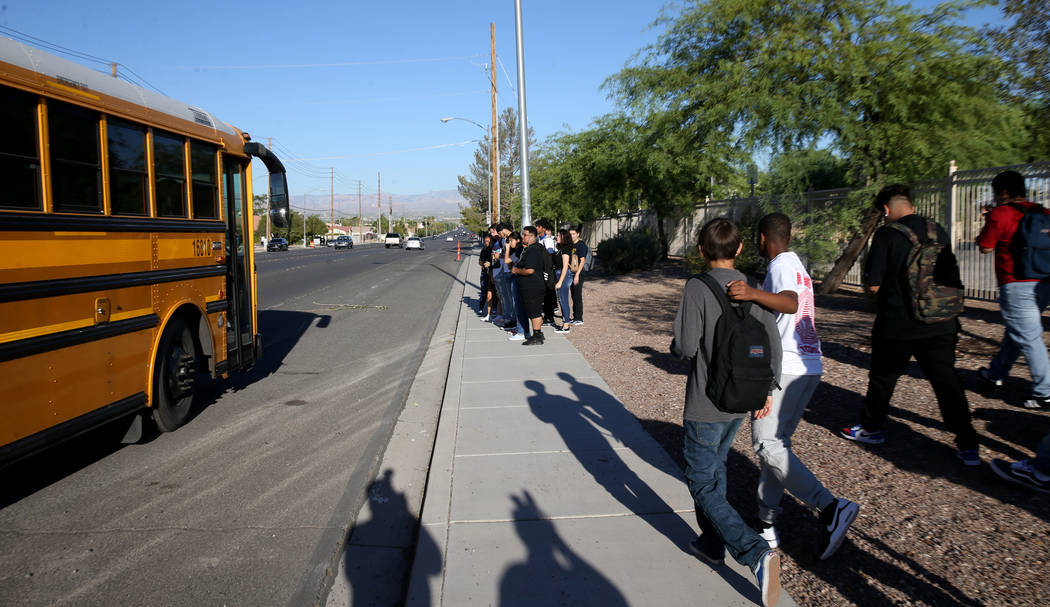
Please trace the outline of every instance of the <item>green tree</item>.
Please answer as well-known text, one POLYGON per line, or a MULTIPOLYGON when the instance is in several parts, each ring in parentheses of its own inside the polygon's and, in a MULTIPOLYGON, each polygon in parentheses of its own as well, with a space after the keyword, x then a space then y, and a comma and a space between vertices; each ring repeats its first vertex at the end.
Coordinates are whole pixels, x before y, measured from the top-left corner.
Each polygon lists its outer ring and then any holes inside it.
POLYGON ((995 37, 997 46, 1004 54, 1014 69, 1006 74, 1006 87, 1017 104, 1024 109, 1028 117, 1028 136, 1025 147, 1027 161, 1050 159, 1050 5, 1044 0, 1003 0, 1004 21, 1013 22, 1011 26, 992 29, 991 34, 995 37))
POLYGON ((268 196, 256 194, 257 195, 253 195, 253 216, 265 216, 268 212, 268 196))
MULTIPOLYGON (((932 177, 944 174, 951 159, 963 167, 1012 162, 1020 158, 1018 142, 1002 135, 1022 128, 1022 112, 1004 102, 997 80, 1003 63, 970 28, 960 25, 961 12, 978 2, 947 2, 923 13, 887 0, 712 0, 688 3, 679 16, 662 19, 667 31, 635 62, 605 83, 624 105, 636 111, 659 108, 674 116, 680 130, 705 154, 728 147, 748 153, 763 149, 779 152, 824 144, 848 162, 853 183, 861 184, 932 177)), ((859 196, 853 199, 848 229, 852 237, 823 286, 824 291, 836 289, 880 218, 859 196)))
MULTIPOLYGON (((500 199, 499 219, 519 225, 521 215, 520 154, 517 112, 513 107, 507 107, 499 116, 498 135, 499 139, 500 199)), ((459 182, 458 191, 470 207, 484 215, 488 209, 489 199, 489 171, 491 144, 491 135, 487 134, 479 143, 474 155, 474 161, 469 168, 469 174, 458 177, 459 182)), ((534 143, 534 132, 530 126, 528 133, 531 161, 535 154, 532 150, 534 143)))

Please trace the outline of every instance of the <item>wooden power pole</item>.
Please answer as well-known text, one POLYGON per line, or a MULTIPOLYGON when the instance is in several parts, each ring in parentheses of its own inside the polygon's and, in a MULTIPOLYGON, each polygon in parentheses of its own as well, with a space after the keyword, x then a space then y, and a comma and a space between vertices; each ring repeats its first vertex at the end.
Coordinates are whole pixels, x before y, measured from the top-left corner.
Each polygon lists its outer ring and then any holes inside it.
POLYGON ((498 128, 497 101, 496 56, 495 45, 495 27, 494 22, 490 22, 490 51, 491 117, 492 125, 491 129, 490 164, 490 175, 492 195, 490 199, 492 223, 499 223, 500 195, 499 187, 500 183, 498 128))
POLYGON ((382 229, 382 218, 381 195, 381 173, 377 171, 377 205, 379 213, 377 231, 377 238, 380 238, 380 234, 385 234, 382 229))
POLYGON ((359 179, 358 182, 359 213, 358 217, 359 223, 359 243, 364 243, 363 234, 363 214, 362 191, 362 185, 359 179))

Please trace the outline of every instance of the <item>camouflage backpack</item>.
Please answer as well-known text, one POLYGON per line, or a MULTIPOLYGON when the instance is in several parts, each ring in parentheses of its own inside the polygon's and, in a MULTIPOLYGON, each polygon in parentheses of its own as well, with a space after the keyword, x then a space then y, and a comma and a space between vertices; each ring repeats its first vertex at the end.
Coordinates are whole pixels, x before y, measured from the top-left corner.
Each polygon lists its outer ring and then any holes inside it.
POLYGON ((926 324, 937 323, 953 319, 963 311, 964 301, 964 289, 936 283, 934 279, 937 260, 945 246, 937 241, 937 223, 926 219, 926 238, 923 242, 911 229, 897 222, 891 222, 886 225, 899 231, 909 238, 912 246, 907 258, 907 282, 913 315, 919 321, 926 324))

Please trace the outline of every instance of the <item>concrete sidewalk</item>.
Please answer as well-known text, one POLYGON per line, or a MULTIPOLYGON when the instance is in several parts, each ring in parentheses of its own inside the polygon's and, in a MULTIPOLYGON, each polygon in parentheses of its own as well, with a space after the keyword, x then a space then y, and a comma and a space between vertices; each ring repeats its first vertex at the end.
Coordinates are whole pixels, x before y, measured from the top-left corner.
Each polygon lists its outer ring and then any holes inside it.
MULTIPOLYGON (((479 268, 470 258, 424 501, 407 603, 413 606, 444 605, 750 605, 762 603, 752 573, 727 556, 727 566, 712 569, 684 550, 697 534, 692 501, 679 468, 614 396, 608 386, 565 337, 546 329, 544 346, 523 347, 493 325, 481 321, 470 307, 476 305, 479 268)), ((793 606, 795 602, 782 593, 780 605, 793 606)))

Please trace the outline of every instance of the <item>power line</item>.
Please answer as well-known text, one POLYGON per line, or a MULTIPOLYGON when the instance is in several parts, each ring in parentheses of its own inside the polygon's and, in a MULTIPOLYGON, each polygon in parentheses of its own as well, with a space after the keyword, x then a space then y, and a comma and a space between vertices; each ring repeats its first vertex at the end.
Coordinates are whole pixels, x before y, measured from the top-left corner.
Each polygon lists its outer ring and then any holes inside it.
POLYGON ((372 65, 387 65, 417 63, 454 61, 467 60, 483 56, 479 54, 474 55, 445 57, 400 59, 347 62, 325 63, 295 64, 272 64, 209 66, 175 66, 176 69, 208 70, 206 69, 224 70, 285 69, 365 66, 372 65))
POLYGON ((109 66, 120 66, 140 82, 135 82, 130 75, 123 74, 124 80, 137 86, 142 86, 150 88, 162 95, 166 95, 159 89, 137 74, 129 67, 122 63, 108 60, 47 41, 6 26, 0 25, 0 29, 13 38, 32 45, 37 46, 56 53, 63 54, 83 60, 103 64, 109 66))

